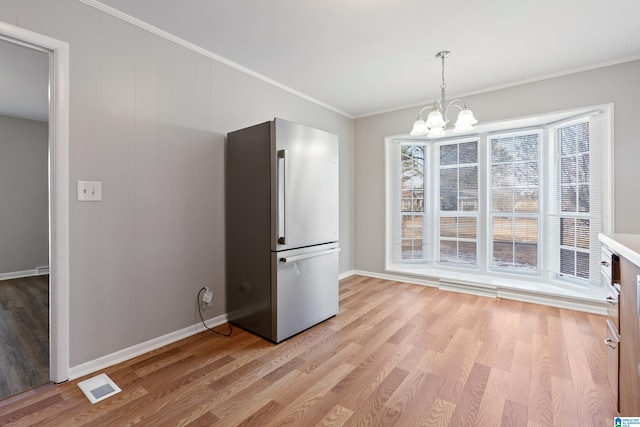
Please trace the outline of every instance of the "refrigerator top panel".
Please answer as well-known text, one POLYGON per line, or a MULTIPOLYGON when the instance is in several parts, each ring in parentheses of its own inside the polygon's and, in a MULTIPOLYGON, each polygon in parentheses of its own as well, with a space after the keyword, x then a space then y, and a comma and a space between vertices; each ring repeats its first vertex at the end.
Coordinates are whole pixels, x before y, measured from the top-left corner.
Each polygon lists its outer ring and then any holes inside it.
POLYGON ((338 241, 339 212, 338 208, 339 192, 339 171, 338 167, 339 147, 337 135, 277 118, 271 123, 271 184, 273 197, 271 202, 272 216, 272 236, 271 249, 277 251, 309 246, 338 241))

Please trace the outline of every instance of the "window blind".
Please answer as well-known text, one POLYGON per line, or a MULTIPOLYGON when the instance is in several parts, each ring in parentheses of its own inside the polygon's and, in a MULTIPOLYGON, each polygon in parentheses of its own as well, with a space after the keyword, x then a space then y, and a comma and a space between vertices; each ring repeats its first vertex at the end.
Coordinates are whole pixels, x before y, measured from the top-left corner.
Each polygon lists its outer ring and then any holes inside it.
POLYGON ((546 251, 548 271, 553 278, 581 281, 587 281, 592 284, 600 284, 600 245, 597 234, 602 232, 604 203, 604 169, 607 113, 599 112, 555 124, 546 129, 546 134, 549 141, 547 157, 548 161, 547 185, 550 190, 548 194, 545 221, 546 251))

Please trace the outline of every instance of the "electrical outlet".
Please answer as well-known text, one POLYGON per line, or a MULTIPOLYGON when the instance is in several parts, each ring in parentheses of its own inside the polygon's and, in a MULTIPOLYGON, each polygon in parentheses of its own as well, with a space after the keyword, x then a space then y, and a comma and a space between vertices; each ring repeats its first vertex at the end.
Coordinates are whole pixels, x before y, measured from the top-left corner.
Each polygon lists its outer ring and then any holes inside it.
POLYGON ((213 292, 208 288, 204 288, 206 289, 202 299, 203 304, 205 307, 210 305, 212 301, 213 296, 213 292))

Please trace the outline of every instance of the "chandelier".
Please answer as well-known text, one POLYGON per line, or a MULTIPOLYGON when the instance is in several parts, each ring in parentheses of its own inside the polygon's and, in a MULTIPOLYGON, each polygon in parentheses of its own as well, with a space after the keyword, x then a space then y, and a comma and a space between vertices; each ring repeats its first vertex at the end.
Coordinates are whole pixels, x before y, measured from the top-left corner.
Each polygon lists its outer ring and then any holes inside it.
POLYGON ((442 71, 441 100, 435 100, 433 104, 425 107, 420 110, 418 117, 414 123, 410 135, 427 135, 428 138, 438 138, 446 135, 445 128, 449 122, 448 117, 449 110, 454 107, 458 108, 460 111, 453 131, 457 133, 460 132, 465 132, 473 130, 473 125, 478 122, 474 117, 472 111, 468 109, 464 101, 459 98, 452 100, 445 106, 445 89, 446 87, 444 73, 445 58, 450 57, 451 51, 441 51, 434 55, 442 61, 442 71), (426 109, 432 109, 425 121, 422 115, 426 109))

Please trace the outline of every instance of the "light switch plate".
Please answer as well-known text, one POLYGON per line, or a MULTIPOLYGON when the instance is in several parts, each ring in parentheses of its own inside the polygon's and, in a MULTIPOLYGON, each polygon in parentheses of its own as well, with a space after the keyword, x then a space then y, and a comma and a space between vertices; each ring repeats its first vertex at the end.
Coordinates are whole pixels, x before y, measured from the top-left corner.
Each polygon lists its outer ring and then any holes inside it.
POLYGON ((102 201, 101 186, 101 182, 97 181, 77 181, 77 201, 102 201))

